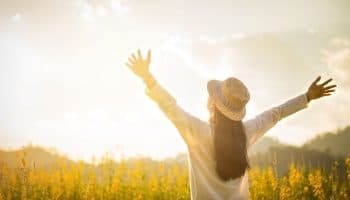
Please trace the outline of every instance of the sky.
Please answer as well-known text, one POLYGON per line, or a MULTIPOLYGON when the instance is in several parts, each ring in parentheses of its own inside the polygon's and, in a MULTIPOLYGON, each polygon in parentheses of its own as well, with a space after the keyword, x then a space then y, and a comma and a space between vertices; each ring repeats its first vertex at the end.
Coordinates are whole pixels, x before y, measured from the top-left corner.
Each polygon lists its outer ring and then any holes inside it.
POLYGON ((350 92, 350 2, 346 0, 288 1, 249 1, 227 0, 210 1, 130 0, 74 0, 70 1, 50 0, 39 0, 32 2, 21 0, 0 0, 0 149, 17 149, 29 143, 55 149, 75 159, 90 160, 93 156, 100 157, 108 153, 118 158, 122 156, 147 156, 157 159, 173 156, 180 152, 186 152, 186 147, 175 127, 145 93, 145 85, 124 64, 129 56, 139 48, 144 52, 152 48, 152 61, 150 69, 160 84, 174 96, 180 106, 202 120, 208 120, 206 82, 211 79, 223 79, 233 76, 243 80, 252 95, 247 107, 247 119, 306 91, 310 83, 320 74, 324 79, 332 77, 339 88, 335 95, 310 103, 307 109, 283 120, 266 134, 288 144, 301 145, 318 134, 339 129, 350 124, 350 92))

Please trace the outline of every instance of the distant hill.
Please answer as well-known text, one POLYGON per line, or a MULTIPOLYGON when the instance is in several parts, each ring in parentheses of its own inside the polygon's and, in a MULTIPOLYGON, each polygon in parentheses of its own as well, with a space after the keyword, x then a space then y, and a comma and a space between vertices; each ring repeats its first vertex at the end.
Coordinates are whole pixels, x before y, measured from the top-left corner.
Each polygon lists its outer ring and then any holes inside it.
POLYGON ((350 126, 347 127, 334 133, 330 132, 329 132, 319 135, 313 139, 309 140, 308 142, 304 144, 304 148, 322 151, 329 153, 333 155, 349 156, 350 154, 350 126))
POLYGON ((336 161, 340 164, 337 166, 339 174, 344 174, 345 170, 344 157, 340 156, 335 156, 322 151, 296 147, 290 146, 281 146, 279 147, 274 147, 270 148, 268 152, 262 153, 257 153, 250 157, 250 162, 253 167, 256 166, 263 168, 270 166, 274 166, 279 174, 283 175, 287 173, 291 163, 301 166, 306 170, 308 169, 319 168, 324 170, 329 171, 336 161))
POLYGON ((9 150, 11 151, 0 150, 0 164, 3 163, 12 168, 15 167, 20 166, 21 164, 22 159, 25 159, 27 165, 30 165, 38 167, 48 167, 58 163, 56 162, 63 162, 67 164, 73 164, 73 161, 68 158, 68 157, 60 155, 56 152, 47 150, 41 147, 29 145, 21 149, 17 150, 9 150))
POLYGON ((272 147, 277 147, 286 146, 286 144, 284 144, 277 140, 277 139, 265 136, 264 136, 255 143, 249 150, 249 154, 252 155, 256 154, 257 153, 264 153, 268 151, 272 147))
MULTIPOLYGON (((302 148, 306 150, 316 150, 328 153, 334 156, 340 156, 345 157, 350 156, 350 126, 339 130, 335 132, 328 132, 321 134, 317 135, 315 138, 311 139, 304 144, 302 148)), ((276 139, 269 137, 265 136, 260 139, 253 145, 249 151, 250 156, 260 153, 260 154, 268 152, 270 148, 281 147, 286 147, 290 145, 282 143, 276 139)))

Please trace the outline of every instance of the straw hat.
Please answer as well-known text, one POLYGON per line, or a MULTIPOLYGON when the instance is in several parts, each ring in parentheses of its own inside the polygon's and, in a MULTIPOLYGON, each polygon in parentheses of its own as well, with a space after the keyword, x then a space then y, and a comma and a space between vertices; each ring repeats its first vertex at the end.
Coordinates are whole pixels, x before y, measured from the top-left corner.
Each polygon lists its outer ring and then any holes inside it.
POLYGON ((207 85, 207 89, 210 97, 217 108, 221 112, 227 117, 233 120, 238 121, 242 120, 245 115, 246 111, 245 105, 246 105, 250 98, 249 92, 247 88, 238 78, 230 77, 223 81, 217 80, 212 80, 208 81, 207 85))

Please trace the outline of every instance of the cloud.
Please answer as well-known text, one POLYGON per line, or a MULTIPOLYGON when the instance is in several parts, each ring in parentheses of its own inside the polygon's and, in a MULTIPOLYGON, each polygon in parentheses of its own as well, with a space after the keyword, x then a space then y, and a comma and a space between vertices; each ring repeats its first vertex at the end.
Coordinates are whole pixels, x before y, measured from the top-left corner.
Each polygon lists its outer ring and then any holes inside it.
POLYGON ((346 47, 350 45, 350 40, 349 40, 345 38, 337 37, 335 37, 331 39, 330 43, 332 46, 339 47, 344 47, 344 46, 346 47))
POLYGON ((100 17, 105 17, 109 15, 107 14, 114 13, 118 16, 123 16, 129 12, 131 8, 124 3, 123 3, 119 0, 111 0, 109 3, 105 1, 102 1, 98 3, 88 2, 90 1, 83 1, 81 0, 76 2, 76 6, 80 13, 81 17, 85 20, 89 22, 94 22, 100 17))
POLYGON ((289 95, 292 90, 296 91, 304 86, 303 83, 307 82, 311 72, 310 68, 306 63, 303 56, 299 54, 298 49, 286 39, 273 34, 261 34, 247 35, 241 33, 218 37, 202 36, 197 39, 191 39, 183 38, 178 36, 170 38, 162 47, 172 53, 177 55, 188 64, 185 65, 205 79, 224 79, 230 76, 236 76, 243 80, 256 92, 260 99, 265 99, 270 102, 271 95, 265 92, 270 88, 280 97, 284 95, 289 95), (269 79, 272 75, 275 79, 269 79), (292 77, 287 79, 284 77, 292 77))
MULTIPOLYGON (((229 35, 221 37, 202 36, 196 39, 190 39, 178 36, 171 37, 164 43, 163 48, 170 54, 178 56, 177 60, 182 60, 188 68, 205 79, 217 78, 223 79, 229 76, 237 76, 247 84, 252 94, 253 111, 250 111, 250 117, 274 105, 280 104, 287 99, 305 92, 309 84, 316 75, 320 73, 324 77, 335 76, 335 82, 341 83, 335 95, 312 103, 306 111, 301 112, 296 116, 290 117, 270 132, 283 141, 294 144, 300 144, 318 133, 349 125, 347 116, 350 111, 349 95, 347 95, 344 85, 349 85, 349 48, 343 45, 343 48, 329 51, 326 57, 327 62, 322 63, 321 47, 329 43, 307 33, 301 36, 273 33, 252 35, 242 34, 234 37, 229 35)), ((347 40, 339 39, 330 43, 347 44, 347 40)))
POLYGON ((94 11, 94 7, 90 4, 87 2, 81 2, 80 8, 81 10, 81 14, 80 14, 83 19, 89 22, 94 22, 96 17, 94 11))
POLYGON ((323 52, 323 60, 327 67, 328 71, 325 75, 330 76, 334 79, 333 83, 337 85, 336 92, 332 96, 328 98, 321 104, 316 105, 315 107, 319 112, 324 114, 317 116, 313 119, 316 122, 323 121, 322 126, 326 126, 330 128, 327 129, 333 129, 330 127, 335 127, 340 128, 349 125, 350 101, 350 95, 349 91, 350 87, 350 55, 349 40, 350 39, 346 38, 335 37, 330 39, 329 45, 323 52))
POLYGON ((12 17, 12 20, 17 23, 21 21, 22 17, 21 14, 17 13, 12 17))
POLYGON ((327 50, 325 54, 326 56, 326 62, 329 69, 339 81, 347 87, 350 87, 350 49, 349 45, 350 41, 346 39, 335 39, 337 40, 332 40, 334 45, 338 46, 341 45, 342 47, 332 51, 327 50))
POLYGON ((128 6, 124 3, 123 3, 119 0, 112 0, 110 1, 111 9, 119 15, 123 15, 129 12, 130 11, 130 7, 128 6))

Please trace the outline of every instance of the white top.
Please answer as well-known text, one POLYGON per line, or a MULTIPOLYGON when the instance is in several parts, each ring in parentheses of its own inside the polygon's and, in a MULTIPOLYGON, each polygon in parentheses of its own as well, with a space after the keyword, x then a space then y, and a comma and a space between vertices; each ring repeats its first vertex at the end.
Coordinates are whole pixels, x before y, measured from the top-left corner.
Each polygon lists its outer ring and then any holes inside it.
MULTIPOLYGON (((185 111, 177 104, 175 100, 160 84, 156 83, 150 88, 145 89, 146 94, 157 103, 160 108, 164 113, 173 123, 178 130, 187 145, 188 151, 188 160, 190 180, 191 199, 195 200, 216 199, 216 200, 223 199, 237 200, 238 199, 249 199, 248 171, 245 172, 244 176, 225 182, 220 179, 217 174, 215 168, 215 162, 213 140, 210 124, 195 117, 185 111)), ((247 136, 247 146, 248 148, 268 130, 274 126, 281 119, 307 107, 308 102, 305 94, 302 94, 278 106, 272 108, 264 112, 249 120, 243 121, 245 132, 247 136)))

